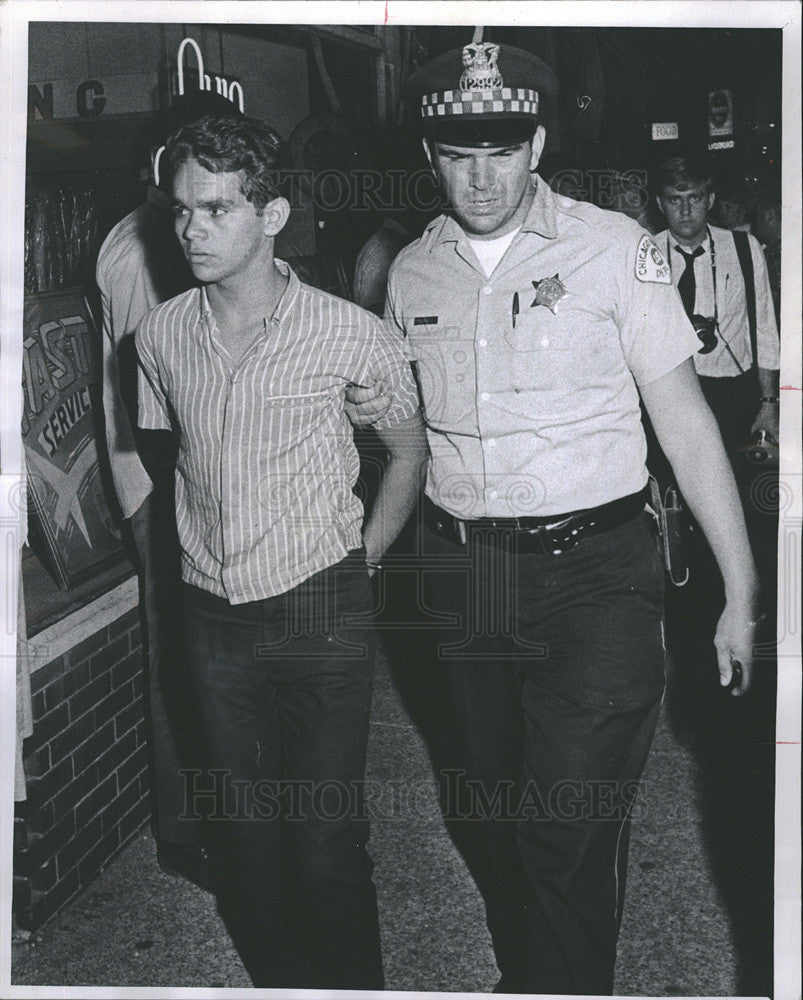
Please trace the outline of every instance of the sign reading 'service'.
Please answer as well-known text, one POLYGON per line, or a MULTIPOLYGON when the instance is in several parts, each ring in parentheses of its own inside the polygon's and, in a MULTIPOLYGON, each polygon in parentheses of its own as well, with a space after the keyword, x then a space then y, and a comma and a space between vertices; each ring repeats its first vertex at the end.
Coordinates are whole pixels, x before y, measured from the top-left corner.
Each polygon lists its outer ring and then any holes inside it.
POLYGON ((94 359, 99 346, 82 290, 75 288, 26 296, 24 311, 23 393, 24 401, 22 432, 28 473, 29 521, 32 545, 59 585, 66 590, 124 558, 123 544, 105 498, 96 441, 98 430, 92 401, 99 398, 98 372, 94 359))

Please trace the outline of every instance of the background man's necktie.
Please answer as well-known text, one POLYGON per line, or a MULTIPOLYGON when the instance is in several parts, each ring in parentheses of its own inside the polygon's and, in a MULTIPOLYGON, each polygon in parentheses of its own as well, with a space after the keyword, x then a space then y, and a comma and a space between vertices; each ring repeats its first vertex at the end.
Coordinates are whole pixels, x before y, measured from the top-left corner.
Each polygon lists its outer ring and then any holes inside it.
POLYGON ((677 244, 675 248, 683 257, 685 262, 685 268, 678 282, 677 288, 687 315, 691 319, 694 311, 696 288, 694 269, 694 260, 705 252, 700 245, 691 252, 685 251, 677 244))

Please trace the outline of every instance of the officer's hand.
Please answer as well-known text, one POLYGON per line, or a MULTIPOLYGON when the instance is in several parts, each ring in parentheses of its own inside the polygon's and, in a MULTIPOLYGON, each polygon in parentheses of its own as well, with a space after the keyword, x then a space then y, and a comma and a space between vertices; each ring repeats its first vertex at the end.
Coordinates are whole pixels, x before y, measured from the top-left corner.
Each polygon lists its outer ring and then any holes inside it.
POLYGON ((727 602, 717 627, 714 643, 717 650, 720 684, 736 697, 747 693, 751 683, 754 645, 759 616, 754 605, 749 602, 742 604, 727 602))
POLYGON ((779 440, 779 403, 764 403, 761 407, 751 429, 751 436, 755 435, 757 431, 765 431, 768 436, 772 438, 773 443, 777 444, 779 440))
POLYGON ((351 384, 347 386, 345 396, 345 410, 348 417, 355 426, 371 425, 386 415, 392 403, 383 379, 373 380, 362 386, 351 384))

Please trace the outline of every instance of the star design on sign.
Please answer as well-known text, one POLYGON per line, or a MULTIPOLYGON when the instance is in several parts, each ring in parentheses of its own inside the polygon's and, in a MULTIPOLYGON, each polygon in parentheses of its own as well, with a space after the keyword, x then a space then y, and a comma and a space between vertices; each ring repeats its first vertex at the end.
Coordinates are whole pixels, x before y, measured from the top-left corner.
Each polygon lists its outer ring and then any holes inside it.
POLYGON ((556 314, 559 301, 568 294, 567 290, 556 273, 554 276, 547 278, 531 281, 536 292, 536 296, 530 307, 544 305, 556 314))
POLYGON ((78 490, 85 476, 96 462, 96 453, 93 447, 87 444, 76 459, 68 473, 64 472, 35 452, 27 448, 26 461, 52 489, 56 496, 56 505, 53 519, 60 530, 64 530, 71 515, 90 548, 92 546, 78 495, 78 490))

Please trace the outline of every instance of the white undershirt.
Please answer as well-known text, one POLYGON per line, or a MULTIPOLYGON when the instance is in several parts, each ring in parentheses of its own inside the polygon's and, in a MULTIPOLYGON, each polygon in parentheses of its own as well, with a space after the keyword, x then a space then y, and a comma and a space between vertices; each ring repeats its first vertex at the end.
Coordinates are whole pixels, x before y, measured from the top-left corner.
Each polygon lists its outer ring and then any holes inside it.
POLYGON ((511 232, 495 239, 486 240, 468 239, 487 277, 490 277, 521 228, 521 226, 511 232))

